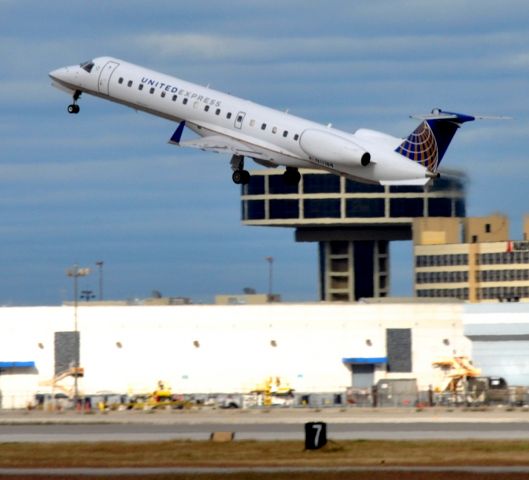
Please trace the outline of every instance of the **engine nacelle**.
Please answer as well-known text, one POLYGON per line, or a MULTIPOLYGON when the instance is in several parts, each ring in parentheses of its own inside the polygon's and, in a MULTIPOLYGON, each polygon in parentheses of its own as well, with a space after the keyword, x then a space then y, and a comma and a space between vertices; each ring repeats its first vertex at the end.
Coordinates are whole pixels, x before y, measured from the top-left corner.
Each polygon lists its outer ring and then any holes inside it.
POLYGON ((333 168, 334 165, 347 166, 356 165, 367 166, 371 161, 371 154, 355 143, 334 134, 320 130, 313 129, 309 129, 302 132, 300 139, 300 146, 305 153, 323 165, 333 168), (325 165, 325 162, 330 164, 325 165))

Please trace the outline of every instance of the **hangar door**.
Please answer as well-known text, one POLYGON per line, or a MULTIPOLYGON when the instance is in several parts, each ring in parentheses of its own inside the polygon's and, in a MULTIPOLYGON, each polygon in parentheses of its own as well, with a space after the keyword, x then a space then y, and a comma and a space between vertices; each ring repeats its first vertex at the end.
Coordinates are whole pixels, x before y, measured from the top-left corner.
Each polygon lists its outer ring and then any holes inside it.
POLYGON ((371 363, 372 364, 352 364, 352 386, 356 388, 370 388, 374 383, 374 375, 375 365, 371 363))

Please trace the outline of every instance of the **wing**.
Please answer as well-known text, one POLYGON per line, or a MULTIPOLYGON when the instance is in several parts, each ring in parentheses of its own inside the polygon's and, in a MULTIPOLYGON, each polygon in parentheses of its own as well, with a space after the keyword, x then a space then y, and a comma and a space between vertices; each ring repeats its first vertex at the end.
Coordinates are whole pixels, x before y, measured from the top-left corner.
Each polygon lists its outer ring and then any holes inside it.
POLYGON ((224 135, 217 134, 184 141, 180 141, 183 130, 183 121, 176 130, 169 141, 169 143, 182 147, 196 148, 205 151, 209 151, 219 153, 225 153, 253 157, 268 159, 271 155, 265 149, 224 135))
POLYGON ((210 151, 220 153, 229 153, 247 156, 260 156, 264 154, 264 149, 261 150, 249 144, 221 135, 214 135, 210 136, 204 137, 177 143, 172 141, 168 142, 183 147, 188 147, 200 149, 204 151, 210 151))

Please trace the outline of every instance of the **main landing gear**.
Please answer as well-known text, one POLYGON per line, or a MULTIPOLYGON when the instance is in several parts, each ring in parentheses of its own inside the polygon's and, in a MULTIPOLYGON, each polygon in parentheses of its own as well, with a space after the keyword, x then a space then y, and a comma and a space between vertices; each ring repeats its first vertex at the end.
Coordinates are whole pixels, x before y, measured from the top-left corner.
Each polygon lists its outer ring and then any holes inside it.
POLYGON ((286 169, 283 175, 284 182, 288 185, 293 186, 298 185, 301 179, 301 175, 298 170, 297 168, 291 167, 286 167, 286 169))
POLYGON ((245 185, 249 183, 250 179, 250 173, 246 170, 244 170, 244 156, 240 155, 233 155, 230 162, 231 167, 233 171, 232 179, 235 184, 241 184, 245 185))
POLYGON ((72 114, 76 114, 79 113, 80 109, 79 105, 77 105, 77 102, 80 97, 82 93, 82 92, 78 90, 76 90, 73 96, 73 103, 68 106, 67 109, 68 113, 72 114))

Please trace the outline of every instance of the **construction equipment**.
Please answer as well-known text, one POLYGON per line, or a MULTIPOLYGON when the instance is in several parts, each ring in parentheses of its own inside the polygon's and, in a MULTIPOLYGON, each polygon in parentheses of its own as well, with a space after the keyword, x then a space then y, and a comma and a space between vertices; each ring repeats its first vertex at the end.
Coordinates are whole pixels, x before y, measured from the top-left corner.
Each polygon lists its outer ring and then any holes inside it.
POLYGON ((469 380, 480 376, 481 370, 473 366, 471 360, 465 356, 454 356, 452 357, 444 357, 433 362, 432 365, 441 369, 444 375, 442 383, 434 389, 436 392, 441 394, 451 402, 456 404, 465 402, 470 403, 474 403, 479 392, 469 389, 469 380))
POLYGON ((263 399, 263 406, 282 405, 287 405, 293 401, 293 394, 294 390, 289 383, 283 380, 278 376, 274 377, 268 377, 261 383, 256 386, 251 392, 255 394, 262 395, 263 399))
POLYGON ((141 394, 132 396, 130 401, 127 406, 128 409, 141 409, 145 410, 167 408, 181 409, 190 407, 191 403, 187 401, 175 394, 173 394, 171 388, 162 381, 158 381, 157 388, 156 390, 149 394, 141 394))
POLYGON ((74 392, 73 391, 73 386, 66 386, 61 384, 66 378, 70 377, 74 378, 77 377, 79 378, 84 376, 84 368, 80 367, 72 367, 54 376, 52 379, 39 382, 39 386, 47 386, 52 388, 52 391, 59 390, 73 399, 74 392))

